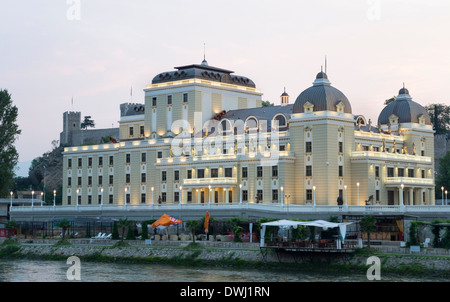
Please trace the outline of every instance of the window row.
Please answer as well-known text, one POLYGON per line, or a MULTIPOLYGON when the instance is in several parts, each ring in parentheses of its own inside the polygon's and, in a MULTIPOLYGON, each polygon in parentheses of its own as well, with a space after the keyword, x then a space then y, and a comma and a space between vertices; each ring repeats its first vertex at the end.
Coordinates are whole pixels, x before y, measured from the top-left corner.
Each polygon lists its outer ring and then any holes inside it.
MULTIPOLYGON (((172 105, 173 101, 173 96, 171 95, 167 95, 166 102, 167 100, 167 105, 172 105)), ((183 103, 188 103, 189 99, 188 97, 188 93, 183 93, 183 103)), ((157 97, 153 97, 152 100, 152 106, 155 107, 157 106, 157 97)))

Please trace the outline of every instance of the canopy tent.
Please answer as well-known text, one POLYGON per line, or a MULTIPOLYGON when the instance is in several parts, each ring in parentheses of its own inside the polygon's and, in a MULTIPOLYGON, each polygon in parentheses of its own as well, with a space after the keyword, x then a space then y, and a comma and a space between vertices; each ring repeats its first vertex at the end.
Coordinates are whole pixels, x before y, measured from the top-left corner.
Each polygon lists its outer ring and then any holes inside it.
POLYGON ((162 226, 167 227, 167 226, 179 223, 182 223, 182 221, 172 217, 166 214, 164 214, 156 221, 152 224, 151 223, 151 227, 155 228, 159 226, 162 226))
POLYGON ((297 221, 287 220, 283 219, 283 220, 274 221, 261 224, 262 228, 261 229, 261 238, 260 245, 264 247, 264 238, 265 234, 266 226, 291 227, 296 228, 300 225, 307 226, 321 227, 324 231, 330 228, 334 228, 338 227, 339 229, 340 238, 342 239, 342 242, 344 242, 346 234, 346 229, 347 225, 351 224, 354 222, 337 223, 329 222, 324 220, 306 221, 297 221))

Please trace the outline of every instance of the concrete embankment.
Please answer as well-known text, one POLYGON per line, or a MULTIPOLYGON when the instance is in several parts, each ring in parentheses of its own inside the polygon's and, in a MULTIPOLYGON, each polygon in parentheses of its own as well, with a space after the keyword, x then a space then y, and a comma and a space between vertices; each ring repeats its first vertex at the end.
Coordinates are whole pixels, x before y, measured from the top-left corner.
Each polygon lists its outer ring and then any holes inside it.
POLYGON ((440 277, 450 278, 450 258, 448 250, 432 249, 426 249, 428 253, 434 255, 411 255, 407 249, 388 247, 377 247, 377 250, 358 252, 351 256, 334 258, 321 258, 320 261, 306 257, 295 257, 291 254, 278 254, 273 251, 269 251, 263 256, 257 243, 210 242, 200 242, 193 248, 189 242, 154 242, 146 245, 143 241, 129 241, 130 247, 115 247, 113 240, 103 240, 91 242, 87 239, 72 239, 70 245, 56 245, 54 240, 39 240, 23 240, 7 253, 1 251, 7 246, 0 247, 0 256, 14 258, 53 259, 58 260, 66 259, 71 256, 76 256, 85 261, 144 263, 162 263, 187 265, 237 266, 244 267, 285 267, 289 269, 312 269, 316 267, 330 269, 336 272, 343 270, 353 270, 364 272, 368 269, 367 258, 374 255, 380 258, 382 271, 405 274, 423 274, 436 275, 440 277))

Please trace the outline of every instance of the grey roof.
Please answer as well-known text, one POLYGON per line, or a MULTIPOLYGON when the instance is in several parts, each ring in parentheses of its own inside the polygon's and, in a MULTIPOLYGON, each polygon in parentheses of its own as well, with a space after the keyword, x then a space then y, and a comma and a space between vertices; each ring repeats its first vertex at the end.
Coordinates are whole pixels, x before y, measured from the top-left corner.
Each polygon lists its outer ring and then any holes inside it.
POLYGON ((389 124, 389 118, 392 114, 396 115, 399 119, 398 123, 419 123, 419 118, 422 114, 425 118, 425 124, 431 125, 431 120, 429 115, 427 111, 424 107, 417 103, 413 101, 409 94, 408 90, 405 88, 401 88, 395 101, 386 106, 381 112, 378 118, 378 124, 389 124))
POLYGON ((134 103, 122 103, 124 104, 120 104, 120 108, 121 116, 128 116, 137 115, 141 115, 145 114, 145 106, 144 104, 134 103))
POLYGON ((175 67, 176 71, 163 72, 155 76, 152 81, 152 84, 181 80, 194 78, 198 78, 217 82, 221 82, 243 86, 256 88, 255 83, 250 79, 244 76, 232 75, 233 71, 211 66, 210 67, 205 59, 201 64, 195 64, 177 67, 175 67))
POLYGON ((263 120, 267 120, 267 128, 269 132, 271 129, 271 125, 270 121, 279 113, 285 114, 287 120, 289 120, 292 113, 293 104, 289 104, 283 106, 281 105, 265 107, 260 107, 244 109, 230 110, 226 114, 222 116, 222 119, 235 120, 242 120, 245 122, 246 119, 251 116, 255 117, 258 121, 263 120))
POLYGON ((316 77, 316 81, 314 81, 313 85, 302 92, 297 98, 294 104, 293 113, 304 113, 304 104, 308 102, 314 105, 314 111, 337 111, 336 105, 341 101, 343 102, 344 106, 344 113, 352 113, 351 105, 349 101, 345 95, 339 90, 331 86, 327 76, 324 72, 319 72, 316 77))

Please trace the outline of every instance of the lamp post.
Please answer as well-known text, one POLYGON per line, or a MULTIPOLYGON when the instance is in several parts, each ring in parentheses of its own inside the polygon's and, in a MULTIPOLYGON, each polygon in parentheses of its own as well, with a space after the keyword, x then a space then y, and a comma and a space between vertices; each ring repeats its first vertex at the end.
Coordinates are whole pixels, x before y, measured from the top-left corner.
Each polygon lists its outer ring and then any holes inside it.
POLYGON ((101 210, 103 206, 103 188, 100 189, 102 190, 100 190, 102 194, 101 195, 101 199, 100 202, 101 200, 100 206, 101 210))
POLYGON ((77 191, 77 195, 76 206, 78 210, 79 202, 79 197, 80 189, 77 189, 76 193, 77 191))
POLYGON ((44 194, 45 193, 41 192, 41 206, 43 206, 43 202, 44 194))
POLYGON ((315 194, 316 190, 316 186, 313 186, 313 205, 315 208, 316 204, 316 199, 315 194))
POLYGON ((12 201, 13 193, 11 190, 10 195, 10 209, 12 206, 12 201))
POLYGON ((345 200, 344 209, 347 209, 348 205, 347 200, 347 185, 344 185, 345 196, 345 200))
POLYGON ((180 198, 179 202, 181 206, 182 203, 183 201, 183 186, 180 186, 180 192, 181 190, 180 195, 179 199, 180 198))
POLYGON ((359 205, 359 188, 360 184, 358 181, 356 185, 357 185, 357 201, 356 205, 359 205))
POLYGON ((284 205, 284 188, 285 187, 281 186, 281 197, 280 206, 283 207, 284 205))
POLYGON ((34 195, 35 191, 33 189, 32 194, 32 209, 34 206, 34 195))
POLYGON ((240 197, 240 201, 239 202, 241 206, 242 202, 242 184, 239 184, 240 192, 239 190, 240 197))
POLYGON ((400 187, 401 187, 399 199, 400 203, 400 207, 403 208, 404 204, 403 203, 403 194, 404 184, 402 183, 400 187))
POLYGON ((151 187, 152 195, 152 207, 154 203, 154 187, 151 187))
POLYGON ((53 202, 53 207, 57 206, 56 205, 55 198, 56 200, 56 190, 54 190, 53 193, 54 197, 53 202))
POLYGON ((444 201, 444 186, 441 186, 442 196, 442 204, 444 201))
POLYGON ((448 191, 446 189, 445 192, 445 204, 447 204, 448 203, 447 196, 448 191))
POLYGON ((124 193, 125 191, 124 196, 124 203, 126 209, 127 206, 127 194, 128 188, 126 187, 125 186, 124 193))

